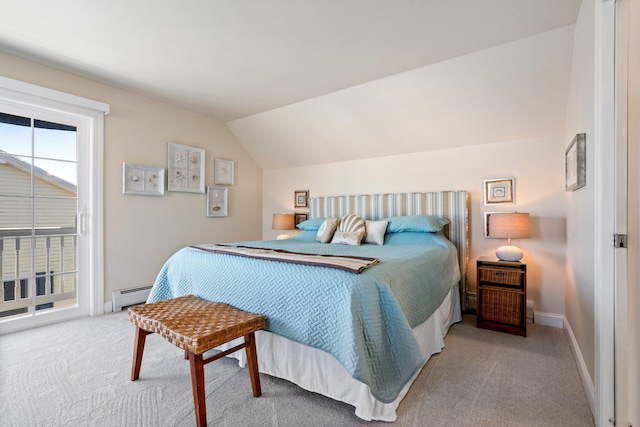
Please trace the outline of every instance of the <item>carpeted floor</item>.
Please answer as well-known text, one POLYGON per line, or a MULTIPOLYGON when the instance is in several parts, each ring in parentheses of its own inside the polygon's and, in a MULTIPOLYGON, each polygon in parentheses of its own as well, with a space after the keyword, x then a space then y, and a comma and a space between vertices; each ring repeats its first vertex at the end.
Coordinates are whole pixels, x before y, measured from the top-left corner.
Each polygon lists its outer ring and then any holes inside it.
MULTIPOLYGON (((453 326, 446 338, 443 352, 432 357, 399 407, 395 424, 366 422, 356 417, 351 406, 305 391, 287 381, 261 375, 263 395, 253 399, 247 371, 238 367, 237 361, 225 358, 207 365, 205 369, 208 419, 209 426, 415 426, 543 426, 582 427, 593 426, 592 417, 568 343, 562 330, 530 324, 527 338, 476 329, 474 316, 465 316, 463 322, 453 326)), ((156 335, 150 335, 147 340, 140 381, 129 381, 134 331, 124 312, 63 323, 0 337, 0 426, 191 426, 195 424, 188 362, 183 359, 183 352, 156 335)))

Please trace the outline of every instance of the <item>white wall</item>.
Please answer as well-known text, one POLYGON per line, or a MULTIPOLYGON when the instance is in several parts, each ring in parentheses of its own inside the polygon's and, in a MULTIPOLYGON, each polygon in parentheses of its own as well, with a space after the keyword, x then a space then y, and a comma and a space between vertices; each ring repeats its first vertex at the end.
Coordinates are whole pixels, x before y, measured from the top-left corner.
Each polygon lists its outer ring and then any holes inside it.
POLYGON ((566 228, 564 210, 564 150, 569 141, 564 136, 564 118, 573 39, 572 25, 371 82, 278 109, 233 121, 229 126, 242 143, 260 156, 264 171, 263 238, 274 238, 278 233, 270 229, 272 213, 293 211, 293 191, 309 189, 311 196, 347 194, 468 189, 471 193, 471 233, 470 290, 475 291, 475 259, 481 255, 492 255, 503 242, 483 238, 484 207, 482 200, 482 181, 487 178, 516 177, 516 204, 491 207, 489 211, 519 211, 532 213, 533 238, 516 242, 524 249, 529 271, 529 298, 535 301, 535 310, 560 327, 564 313, 565 249, 566 228))
POLYGON ((576 191, 566 193, 564 200, 567 218, 567 261, 564 312, 578 345, 592 382, 594 378, 594 333, 595 324, 594 301, 594 232, 594 177, 593 173, 595 164, 594 151, 594 48, 595 9, 592 1, 584 1, 582 5, 575 29, 572 69, 567 106, 565 140, 570 142, 576 133, 586 133, 587 171, 586 186, 576 191))
POLYGON ((263 179, 263 238, 274 238, 279 233, 270 229, 272 213, 293 211, 293 191, 298 190, 310 190, 310 197, 345 194, 451 190, 466 190, 470 192, 470 290, 475 291, 475 261, 478 256, 492 254, 506 241, 483 238, 483 211, 511 211, 530 212, 532 220, 532 238, 513 242, 525 251, 525 261, 528 265, 528 297, 535 301, 537 311, 562 315, 564 310, 565 222, 563 202, 564 188, 564 138, 553 137, 543 139, 517 141, 393 156, 303 167, 265 171, 263 179), (516 204, 484 209, 482 192, 483 178, 515 177, 516 204))
POLYGON ((179 248, 194 243, 257 239, 261 237, 262 173, 256 164, 222 122, 110 87, 9 55, 0 53, 0 75, 110 104, 111 113, 105 117, 104 161, 105 301, 111 300, 111 291, 152 283, 165 260, 179 248), (213 185, 213 158, 218 157, 235 160, 235 185, 229 188, 229 216, 225 218, 206 218, 205 194, 166 192, 164 197, 122 195, 122 162, 167 167, 167 145, 169 141, 206 149, 206 185, 213 185))

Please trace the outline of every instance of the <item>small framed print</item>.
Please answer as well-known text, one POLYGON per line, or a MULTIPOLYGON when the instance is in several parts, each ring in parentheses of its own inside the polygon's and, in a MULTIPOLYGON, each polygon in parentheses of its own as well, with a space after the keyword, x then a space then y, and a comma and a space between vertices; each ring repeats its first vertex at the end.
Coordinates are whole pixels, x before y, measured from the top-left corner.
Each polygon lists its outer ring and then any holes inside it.
POLYGON ((207 186, 207 192, 206 215, 208 217, 226 217, 228 214, 228 189, 223 187, 219 187, 207 186))
POLYGON ((234 161, 218 158, 214 158, 214 184, 219 185, 234 185, 234 161))
POLYGON ((514 195, 515 193, 515 186, 513 178, 504 178, 500 179, 488 179, 483 181, 484 193, 484 206, 500 204, 511 204, 515 203, 514 195))
POLYGON ((168 190, 172 191, 201 193, 205 193, 205 150, 199 148, 168 142, 168 190))
POLYGON ((303 208, 308 207, 308 191, 295 191, 294 194, 294 208, 303 208))
POLYGON ((145 166, 136 164, 123 163, 123 183, 122 194, 155 196, 164 196, 164 168, 158 167, 145 166))
POLYGON ((294 222, 295 226, 296 226, 301 223, 308 220, 308 214, 306 213, 295 213, 294 216, 294 222))
POLYGON ((565 152, 565 191, 574 191, 586 185, 586 135, 583 133, 576 135, 565 152))

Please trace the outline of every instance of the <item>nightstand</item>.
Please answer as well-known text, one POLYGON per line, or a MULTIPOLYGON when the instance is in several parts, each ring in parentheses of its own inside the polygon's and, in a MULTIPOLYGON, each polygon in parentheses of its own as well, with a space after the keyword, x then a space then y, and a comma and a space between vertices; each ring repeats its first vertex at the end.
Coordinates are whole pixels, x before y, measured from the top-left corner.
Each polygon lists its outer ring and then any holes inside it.
POLYGON ((477 327, 519 335, 526 337, 526 264, 519 262, 508 262, 495 260, 490 258, 480 257, 477 261, 477 327))

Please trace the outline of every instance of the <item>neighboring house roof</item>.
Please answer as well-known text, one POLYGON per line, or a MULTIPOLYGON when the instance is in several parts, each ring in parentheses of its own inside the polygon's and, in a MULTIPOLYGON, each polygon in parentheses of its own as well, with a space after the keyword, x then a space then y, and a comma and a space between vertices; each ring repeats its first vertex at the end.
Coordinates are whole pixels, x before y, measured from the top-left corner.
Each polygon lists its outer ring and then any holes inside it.
POLYGON ((47 171, 34 165, 28 163, 21 160, 15 156, 9 154, 2 150, 0 150, 0 164, 7 164, 19 170, 29 174, 33 172, 34 176, 61 189, 77 194, 77 185, 51 174, 47 171))

